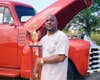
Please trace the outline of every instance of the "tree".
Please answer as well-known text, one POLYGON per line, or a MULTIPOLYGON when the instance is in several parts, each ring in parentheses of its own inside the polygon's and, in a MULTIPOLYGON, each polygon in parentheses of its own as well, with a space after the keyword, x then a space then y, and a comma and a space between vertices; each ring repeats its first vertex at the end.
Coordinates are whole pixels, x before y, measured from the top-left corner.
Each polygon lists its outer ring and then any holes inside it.
POLYGON ((91 7, 88 8, 83 10, 77 15, 75 17, 71 22, 72 23, 76 21, 77 20, 80 22, 85 24, 87 26, 84 27, 88 35, 92 34, 91 33, 91 28, 95 26, 100 26, 100 18, 99 20, 100 17, 92 15, 92 13, 96 12, 100 10, 100 0, 94 0, 94 1, 91 7))

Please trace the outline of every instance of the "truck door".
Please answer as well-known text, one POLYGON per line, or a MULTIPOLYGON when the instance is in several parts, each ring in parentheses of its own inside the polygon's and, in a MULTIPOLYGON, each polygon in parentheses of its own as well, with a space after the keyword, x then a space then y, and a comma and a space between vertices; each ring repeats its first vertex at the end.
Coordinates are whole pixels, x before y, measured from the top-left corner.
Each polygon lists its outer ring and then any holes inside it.
POLYGON ((17 30, 16 26, 13 25, 14 21, 14 20, 8 7, 6 7, 0 6, 0 67, 2 67, 7 68, 5 67, 18 68, 19 67, 18 62, 18 55, 17 50, 18 52, 17 48, 18 46, 17 42, 18 32, 18 28, 17 30))

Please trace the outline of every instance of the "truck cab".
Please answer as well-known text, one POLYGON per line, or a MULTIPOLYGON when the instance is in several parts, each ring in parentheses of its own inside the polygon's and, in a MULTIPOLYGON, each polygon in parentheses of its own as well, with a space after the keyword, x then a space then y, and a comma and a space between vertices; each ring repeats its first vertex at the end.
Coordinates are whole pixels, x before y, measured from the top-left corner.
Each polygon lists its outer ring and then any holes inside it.
POLYGON ((0 76, 8 74, 9 75, 14 74, 11 76, 15 76, 19 75, 20 71, 19 71, 21 67, 21 54, 20 49, 24 44, 25 46, 25 41, 26 35, 25 31, 26 31, 24 28, 23 23, 24 23, 33 16, 35 15, 35 11, 34 8, 31 7, 31 6, 23 4, 17 2, 5 1, 0 1, 0 33, 1 31, 0 38, 0 60, 1 58, 0 63, 0 74, 1 74, 0 76))

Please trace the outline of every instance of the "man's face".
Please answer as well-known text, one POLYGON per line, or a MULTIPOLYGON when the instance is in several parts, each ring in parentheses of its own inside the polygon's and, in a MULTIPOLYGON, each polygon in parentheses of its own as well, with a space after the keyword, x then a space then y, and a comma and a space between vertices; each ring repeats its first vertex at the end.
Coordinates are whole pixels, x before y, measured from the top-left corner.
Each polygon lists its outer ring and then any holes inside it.
POLYGON ((46 17, 45 26, 48 31, 52 31, 57 29, 57 20, 55 16, 50 15, 46 17))

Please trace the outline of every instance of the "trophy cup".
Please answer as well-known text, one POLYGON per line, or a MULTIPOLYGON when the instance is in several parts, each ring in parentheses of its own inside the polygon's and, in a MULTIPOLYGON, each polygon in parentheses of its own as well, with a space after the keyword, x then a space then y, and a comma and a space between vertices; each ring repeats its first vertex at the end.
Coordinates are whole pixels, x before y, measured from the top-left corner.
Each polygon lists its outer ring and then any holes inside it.
POLYGON ((38 38, 38 34, 35 29, 32 33, 32 40, 34 41, 34 45, 37 45, 38 38))

